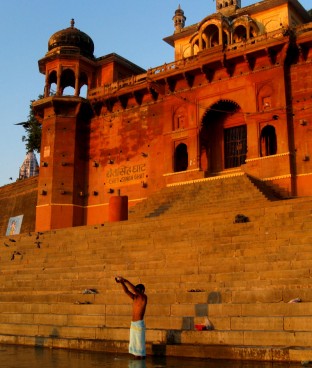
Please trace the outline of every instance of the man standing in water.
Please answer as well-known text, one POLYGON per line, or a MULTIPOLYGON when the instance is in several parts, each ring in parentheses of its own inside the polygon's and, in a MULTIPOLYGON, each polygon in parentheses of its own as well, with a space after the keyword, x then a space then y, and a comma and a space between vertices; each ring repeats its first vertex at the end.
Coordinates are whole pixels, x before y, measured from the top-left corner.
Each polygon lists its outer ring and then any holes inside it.
POLYGON ((135 286, 130 282, 122 277, 115 277, 116 282, 120 283, 125 293, 133 300, 132 309, 132 318, 130 332, 129 353, 134 355, 136 359, 145 359, 146 354, 145 339, 145 329, 144 316, 146 308, 147 302, 147 297, 145 294, 145 287, 142 283, 135 286))

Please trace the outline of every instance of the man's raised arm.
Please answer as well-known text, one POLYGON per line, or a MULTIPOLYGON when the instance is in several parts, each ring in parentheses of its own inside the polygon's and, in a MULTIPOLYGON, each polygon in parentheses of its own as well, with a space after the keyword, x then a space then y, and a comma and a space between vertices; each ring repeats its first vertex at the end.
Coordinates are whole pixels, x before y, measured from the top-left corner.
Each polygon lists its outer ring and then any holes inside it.
POLYGON ((115 278, 116 282, 121 284, 124 291, 130 298, 134 299, 135 295, 139 294, 138 293, 134 285, 129 281, 120 276, 116 277, 115 278))

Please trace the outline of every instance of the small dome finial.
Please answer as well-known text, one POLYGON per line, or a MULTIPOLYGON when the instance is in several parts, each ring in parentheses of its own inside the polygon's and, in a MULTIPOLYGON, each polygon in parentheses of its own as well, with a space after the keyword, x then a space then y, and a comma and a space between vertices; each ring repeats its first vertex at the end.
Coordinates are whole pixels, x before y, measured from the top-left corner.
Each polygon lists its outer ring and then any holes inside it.
POLYGON ((178 32, 179 32, 184 28, 185 24, 186 16, 185 18, 184 12, 181 8, 180 3, 178 7, 178 8, 175 12, 175 14, 173 18, 172 18, 174 22, 175 33, 178 32))
POLYGON ((72 29, 73 27, 74 29, 75 22, 73 18, 72 17, 70 24, 72 29))

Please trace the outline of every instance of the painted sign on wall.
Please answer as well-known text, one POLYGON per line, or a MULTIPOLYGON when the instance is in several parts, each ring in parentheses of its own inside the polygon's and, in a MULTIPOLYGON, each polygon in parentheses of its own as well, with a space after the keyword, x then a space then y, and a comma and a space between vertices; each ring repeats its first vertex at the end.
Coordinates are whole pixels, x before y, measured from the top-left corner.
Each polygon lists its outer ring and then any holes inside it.
POLYGON ((106 171, 106 184, 112 185, 118 185, 131 184, 142 181, 145 177, 146 167, 146 163, 139 163, 134 165, 122 165, 115 168, 111 168, 106 171))
POLYGON ((9 219, 6 235, 7 236, 18 234, 20 233, 22 223, 23 219, 23 215, 19 215, 19 216, 12 217, 9 219))

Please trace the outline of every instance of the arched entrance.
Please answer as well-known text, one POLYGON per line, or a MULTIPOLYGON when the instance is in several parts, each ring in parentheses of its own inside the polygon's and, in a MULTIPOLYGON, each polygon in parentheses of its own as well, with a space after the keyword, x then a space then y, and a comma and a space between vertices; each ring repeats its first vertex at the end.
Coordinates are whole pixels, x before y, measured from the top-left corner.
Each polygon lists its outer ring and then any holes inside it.
POLYGON ((240 110, 239 105, 232 101, 226 100, 220 100, 209 108, 203 117, 200 135, 201 165, 202 169, 212 174, 227 169, 237 167, 245 163, 247 151, 247 127, 245 123, 244 117, 240 110))

